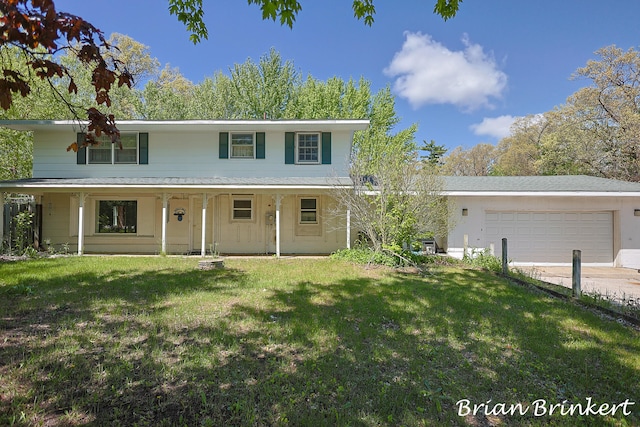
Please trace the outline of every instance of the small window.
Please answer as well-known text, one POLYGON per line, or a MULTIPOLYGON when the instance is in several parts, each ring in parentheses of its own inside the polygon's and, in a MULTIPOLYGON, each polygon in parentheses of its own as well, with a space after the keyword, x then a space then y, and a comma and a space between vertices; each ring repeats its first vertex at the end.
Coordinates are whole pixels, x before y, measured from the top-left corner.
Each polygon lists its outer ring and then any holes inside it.
POLYGON ((137 233, 137 201, 113 201, 103 200, 98 202, 98 206, 97 233, 137 233))
POLYGON ((301 198, 300 201, 300 224, 317 224, 317 199, 313 198, 301 198))
POLYGON ((121 140, 122 148, 116 143, 112 143, 110 137, 104 135, 96 139, 97 145, 88 147, 88 164, 137 164, 138 160, 138 134, 121 134, 121 140))
POLYGON ((231 158, 254 158, 254 135, 251 133, 245 134, 247 133, 232 133, 231 136, 231 158))
POLYGON ((320 138, 318 133, 297 133, 297 143, 296 147, 297 153, 296 157, 297 163, 312 164, 316 164, 320 162, 319 142, 320 138))
POLYGON ((233 199, 233 207, 232 220, 250 220, 253 218, 252 213, 252 199, 233 199))

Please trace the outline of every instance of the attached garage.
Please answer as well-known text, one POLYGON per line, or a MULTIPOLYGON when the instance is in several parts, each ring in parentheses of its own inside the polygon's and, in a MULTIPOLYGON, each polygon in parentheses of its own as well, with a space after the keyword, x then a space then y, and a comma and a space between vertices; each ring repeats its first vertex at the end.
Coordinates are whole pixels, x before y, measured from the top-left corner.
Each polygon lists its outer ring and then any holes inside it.
POLYGON ((444 191, 449 201, 451 216, 451 228, 441 244, 449 255, 458 258, 478 250, 493 248, 496 255, 501 256, 501 238, 508 238, 508 257, 515 265, 571 265, 573 249, 581 250, 583 264, 633 268, 640 269, 640 182, 627 182, 588 176, 456 176, 444 178, 444 191))
POLYGON ((545 263, 571 262, 572 250, 577 249, 582 250, 582 260, 586 263, 613 263, 613 212, 548 212, 486 211, 485 223, 486 241, 495 242, 496 250, 500 256, 502 238, 508 238, 508 255, 514 262, 545 263))

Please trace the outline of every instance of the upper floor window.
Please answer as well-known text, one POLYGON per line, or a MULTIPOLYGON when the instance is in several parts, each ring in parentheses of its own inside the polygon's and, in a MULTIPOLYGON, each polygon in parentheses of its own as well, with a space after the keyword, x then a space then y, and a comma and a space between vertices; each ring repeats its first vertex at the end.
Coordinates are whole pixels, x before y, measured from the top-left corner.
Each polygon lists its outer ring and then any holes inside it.
POLYGON ((254 158, 254 137, 253 133, 231 133, 231 158, 254 158))
POLYGON ((316 164, 320 162, 320 137, 318 133, 297 133, 296 154, 296 163, 312 164, 316 164))
POLYGON ((104 135, 96 139, 99 144, 88 147, 88 164, 138 164, 138 134, 131 133, 129 134, 122 133, 121 138, 122 149, 117 143, 112 143, 109 137, 104 135))

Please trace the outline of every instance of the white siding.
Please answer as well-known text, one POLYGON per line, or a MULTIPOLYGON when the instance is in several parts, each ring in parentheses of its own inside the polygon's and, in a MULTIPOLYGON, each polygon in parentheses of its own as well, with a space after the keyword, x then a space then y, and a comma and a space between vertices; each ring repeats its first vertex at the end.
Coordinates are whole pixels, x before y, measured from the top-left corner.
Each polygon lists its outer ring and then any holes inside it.
MULTIPOLYGON (((554 233, 548 217, 552 213, 575 215, 577 220, 581 215, 609 212, 606 216, 611 218, 612 226, 606 225, 598 228, 601 233, 609 229, 612 254, 607 262, 593 261, 589 262, 632 268, 640 268, 640 216, 634 216, 634 209, 640 209, 640 198, 596 197, 508 196, 459 196, 450 198, 454 227, 447 237, 447 253, 457 257, 463 257, 464 235, 467 235, 469 248, 489 248, 492 242, 499 255, 502 236, 496 236, 494 231, 487 229, 491 224, 486 222, 488 213, 507 212, 529 215, 535 213, 540 220, 542 215, 547 218, 544 230, 533 221, 528 229, 521 227, 519 233, 545 233, 552 242, 554 233), (467 209, 467 216, 462 216, 462 209, 467 209)), ((551 264, 571 264, 571 249, 582 249, 595 245, 610 245, 599 239, 596 243, 587 241, 592 237, 584 237, 579 247, 572 248, 564 255, 552 261, 544 262, 551 264)), ((565 229, 563 239, 567 238, 572 229, 565 229)), ((539 241, 536 245, 543 244, 539 241)))
POLYGON ((265 132, 265 159, 219 159, 219 132, 192 131, 188 133, 171 131, 149 132, 149 165, 76 165, 76 153, 65 150, 76 138, 75 134, 67 132, 44 132, 36 131, 34 137, 34 153, 33 178, 123 177, 313 177, 348 176, 347 166, 351 144, 352 132, 340 131, 332 131, 332 157, 330 165, 285 165, 284 131, 265 132))

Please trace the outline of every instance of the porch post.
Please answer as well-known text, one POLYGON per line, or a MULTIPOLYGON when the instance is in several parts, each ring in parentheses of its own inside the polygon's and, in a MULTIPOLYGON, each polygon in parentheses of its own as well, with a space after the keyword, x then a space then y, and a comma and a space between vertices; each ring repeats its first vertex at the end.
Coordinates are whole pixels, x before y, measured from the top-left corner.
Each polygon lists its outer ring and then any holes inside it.
POLYGON ((86 194, 82 192, 78 194, 79 201, 78 214, 78 242, 77 255, 83 255, 84 237, 84 206, 86 194))
POLYGON ((212 201, 212 214, 211 235, 211 239, 213 247, 212 248, 212 255, 217 252, 216 232, 217 222, 216 224, 217 208, 217 199, 218 199, 216 195, 212 195, 210 198, 212 201))
POLYGON ((351 249, 351 210, 347 208, 346 215, 346 247, 347 249, 351 249))
POLYGON ((168 211, 168 203, 169 195, 163 192, 162 197, 162 216, 161 239, 161 254, 166 254, 166 230, 168 214, 167 209, 168 211))
POLYGON ((206 252, 206 216, 208 200, 208 195, 205 193, 203 193, 202 198, 202 220, 201 225, 202 223, 201 230, 201 256, 205 258, 206 252))
POLYGON ((280 215, 281 199, 281 195, 277 193, 276 198, 276 210, 275 214, 276 230, 276 257, 280 258, 280 215))

